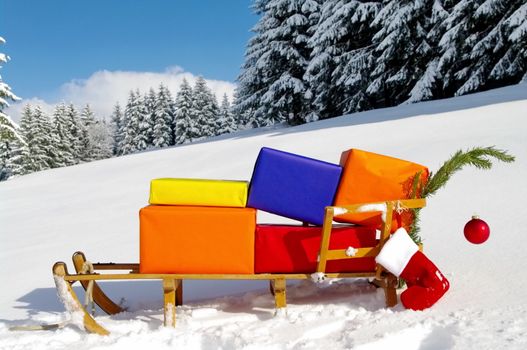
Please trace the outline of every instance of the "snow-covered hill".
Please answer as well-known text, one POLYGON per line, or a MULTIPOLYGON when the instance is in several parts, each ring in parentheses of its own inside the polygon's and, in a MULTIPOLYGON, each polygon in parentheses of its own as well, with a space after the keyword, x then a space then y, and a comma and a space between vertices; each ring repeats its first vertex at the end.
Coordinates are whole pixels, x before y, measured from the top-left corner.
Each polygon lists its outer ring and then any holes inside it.
MULTIPOLYGON (((527 349, 527 276, 523 271, 526 265, 525 202, 527 198, 527 83, 463 97, 366 112, 292 128, 250 131, 201 143, 36 173, 0 183, 0 274, 2 282, 0 297, 0 349, 69 348, 157 348, 289 349, 342 348, 375 349, 389 346, 410 349, 527 349), (187 282, 185 288, 186 305, 179 309, 177 329, 162 328, 162 296, 160 283, 153 281, 105 283, 105 287, 115 298, 124 297, 131 311, 114 317, 100 316, 99 321, 113 333, 108 337, 88 335, 72 325, 58 331, 10 332, 8 328, 15 325, 57 322, 67 318, 57 299, 51 275, 51 265, 58 260, 68 261, 75 250, 83 250, 91 261, 137 262, 139 253, 138 238, 138 209, 147 204, 149 180, 158 177, 193 177, 227 179, 249 179, 259 148, 266 146, 337 163, 342 150, 360 148, 425 164, 435 171, 456 149, 490 145, 509 150, 518 159, 511 165, 498 164, 489 172, 468 169, 455 176, 445 189, 431 199, 422 214, 422 232, 426 253, 451 281, 451 289, 438 304, 424 312, 406 311, 400 305, 392 309, 384 308, 383 295, 364 282, 341 282, 322 287, 306 283, 289 289, 287 314, 274 315, 273 301, 264 282, 187 282), (490 224, 490 240, 481 246, 470 245, 463 237, 462 228, 475 211, 490 224)), ((259 222, 287 220, 259 212, 259 222)))

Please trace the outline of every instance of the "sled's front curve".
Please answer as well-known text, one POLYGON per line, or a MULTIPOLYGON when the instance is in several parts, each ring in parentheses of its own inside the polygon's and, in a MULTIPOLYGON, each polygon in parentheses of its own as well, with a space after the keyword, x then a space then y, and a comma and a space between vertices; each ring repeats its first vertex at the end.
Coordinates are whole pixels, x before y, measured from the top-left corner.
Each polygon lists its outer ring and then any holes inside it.
POLYGON ((68 273, 65 263, 61 262, 56 262, 53 267, 53 273, 58 293, 59 293, 60 299, 68 312, 72 315, 80 314, 85 330, 91 333, 95 333, 101 335, 108 335, 111 333, 96 322, 94 318, 89 314, 79 300, 76 294, 73 290, 70 282, 65 279, 68 273))
MULTIPOLYGON (((105 312, 110 315, 117 314, 125 310, 120 306, 114 302, 106 295, 95 281, 93 281, 92 293, 94 302, 105 312)), ((86 268, 87 261, 83 252, 75 252, 72 257, 72 260, 77 274, 87 273, 86 268)), ((124 267, 133 271, 138 269, 138 265, 128 264, 119 264, 121 265, 125 265, 124 267)), ((87 290, 88 288, 89 281, 79 281, 84 289, 87 290)), ((112 266, 117 269, 123 266, 112 266)))

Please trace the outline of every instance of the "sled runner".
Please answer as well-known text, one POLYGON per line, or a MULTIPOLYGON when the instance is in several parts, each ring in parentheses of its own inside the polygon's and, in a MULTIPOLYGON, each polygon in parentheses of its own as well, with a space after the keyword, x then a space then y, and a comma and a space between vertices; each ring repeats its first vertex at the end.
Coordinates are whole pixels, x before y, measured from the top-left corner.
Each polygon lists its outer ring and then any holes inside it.
MULTIPOLYGON (((121 280, 161 280, 164 299, 164 324, 173 328, 176 324, 176 306, 183 304, 183 280, 269 280, 276 308, 286 308, 286 281, 319 278, 370 278, 374 284, 384 290, 387 307, 397 305, 396 287, 399 279, 379 265, 374 263, 374 259, 388 240, 393 229, 394 217, 426 205, 425 199, 403 199, 362 204, 326 206, 318 240, 318 245, 315 268, 309 271, 281 273, 260 271, 271 265, 260 265, 251 273, 159 273, 141 272, 141 263, 90 263, 82 252, 73 253, 73 263, 76 273, 69 273, 65 262, 56 262, 53 267, 53 273, 60 298, 68 312, 76 315, 76 319, 82 319, 82 324, 88 332, 103 335, 110 333, 97 322, 87 309, 87 305, 94 301, 107 314, 115 314, 123 311, 122 307, 106 295, 97 283, 98 281, 121 280), (333 224, 333 220, 345 215, 359 214, 363 215, 372 212, 378 214, 382 212, 382 222, 379 236, 375 240, 375 244, 367 246, 331 248, 331 243, 338 234, 339 227, 333 224), (371 269, 333 272, 332 269, 341 270, 336 263, 344 260, 371 263, 371 269), (81 303, 72 287, 75 282, 80 282, 86 293, 85 303, 81 303)), ((262 236, 267 228, 261 228, 262 236)), ((347 225, 344 229, 351 227, 347 225)))

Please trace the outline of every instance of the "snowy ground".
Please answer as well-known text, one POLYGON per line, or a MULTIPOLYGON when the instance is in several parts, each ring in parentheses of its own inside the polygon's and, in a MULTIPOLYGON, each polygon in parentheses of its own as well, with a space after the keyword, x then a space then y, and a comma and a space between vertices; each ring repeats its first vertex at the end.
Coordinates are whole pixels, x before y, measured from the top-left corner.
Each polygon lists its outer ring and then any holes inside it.
MULTIPOLYGON (((526 265, 525 200, 527 196, 527 84, 457 98, 366 112, 293 128, 246 132, 193 145, 129 156, 32 174, 0 184, 0 274, 3 288, 0 297, 0 349, 118 349, 122 348, 273 349, 308 349, 329 348, 380 349, 388 347, 411 349, 527 349, 527 276, 523 271, 526 265), (68 261, 75 250, 83 250, 91 261, 138 262, 138 209, 147 203, 149 180, 158 177, 198 177, 224 179, 249 179, 256 156, 263 145, 337 163, 342 150, 359 148, 423 163, 435 171, 456 149, 492 145, 511 151, 518 159, 511 165, 498 164, 492 171, 466 170, 455 176, 445 189, 431 199, 422 214, 422 231, 426 253, 450 279, 451 289, 438 304, 424 312, 406 311, 400 305, 389 310, 384 307, 383 294, 363 281, 348 282, 342 281, 323 287, 305 283, 288 288, 288 312, 275 315, 272 299, 264 282, 187 282, 185 286, 186 305, 177 309, 178 323, 176 330, 162 327, 162 296, 160 282, 150 281, 105 283, 104 287, 118 300, 123 297, 131 311, 111 317, 102 315, 97 319, 113 333, 107 337, 88 335, 73 325, 54 331, 12 332, 7 329, 13 326, 64 321, 67 317, 57 299, 51 275, 51 265, 58 260, 68 261), (481 246, 470 245, 463 237, 462 227, 476 211, 492 227, 490 240, 481 246)), ((285 221, 274 216, 259 212, 259 222, 285 221)))

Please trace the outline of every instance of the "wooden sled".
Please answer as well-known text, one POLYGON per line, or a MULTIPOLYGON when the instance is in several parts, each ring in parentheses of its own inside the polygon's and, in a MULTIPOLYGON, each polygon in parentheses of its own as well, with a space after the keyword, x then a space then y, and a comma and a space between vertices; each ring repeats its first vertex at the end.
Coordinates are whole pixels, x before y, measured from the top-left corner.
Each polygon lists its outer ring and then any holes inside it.
MULTIPOLYGON (((152 274, 139 273, 139 263, 89 263, 82 252, 77 252, 72 255, 76 273, 70 275, 64 262, 56 262, 53 267, 53 273, 59 294, 67 311, 82 316, 83 325, 87 332, 103 335, 109 334, 108 330, 99 324, 80 301, 71 286, 76 282, 80 282, 86 292, 101 309, 108 314, 114 314, 124 311, 122 307, 110 299, 101 289, 96 281, 115 280, 161 280, 164 299, 164 325, 172 327, 176 326, 176 307, 183 304, 183 280, 269 280, 271 292, 274 296, 276 308, 286 308, 286 280, 295 280, 312 279, 314 275, 305 273, 287 274, 152 274), (113 273, 100 273, 104 271, 113 271, 113 273), (114 271, 123 271, 118 273, 114 271)), ((316 272, 327 278, 373 278, 372 283, 379 287, 384 289, 386 306, 391 307, 397 304, 396 288, 398 284, 398 278, 385 270, 378 263, 374 271, 347 273, 325 273, 326 265, 329 260, 349 259, 365 257, 376 257, 390 236, 393 211, 397 211, 421 208, 426 205, 425 199, 412 199, 408 200, 398 200, 367 204, 370 211, 378 211, 379 206, 386 206, 386 214, 385 221, 382 227, 379 243, 373 247, 357 248, 351 257, 347 249, 329 250, 329 246, 333 217, 345 212, 365 212, 365 204, 334 207, 326 207, 319 258, 316 272)))

